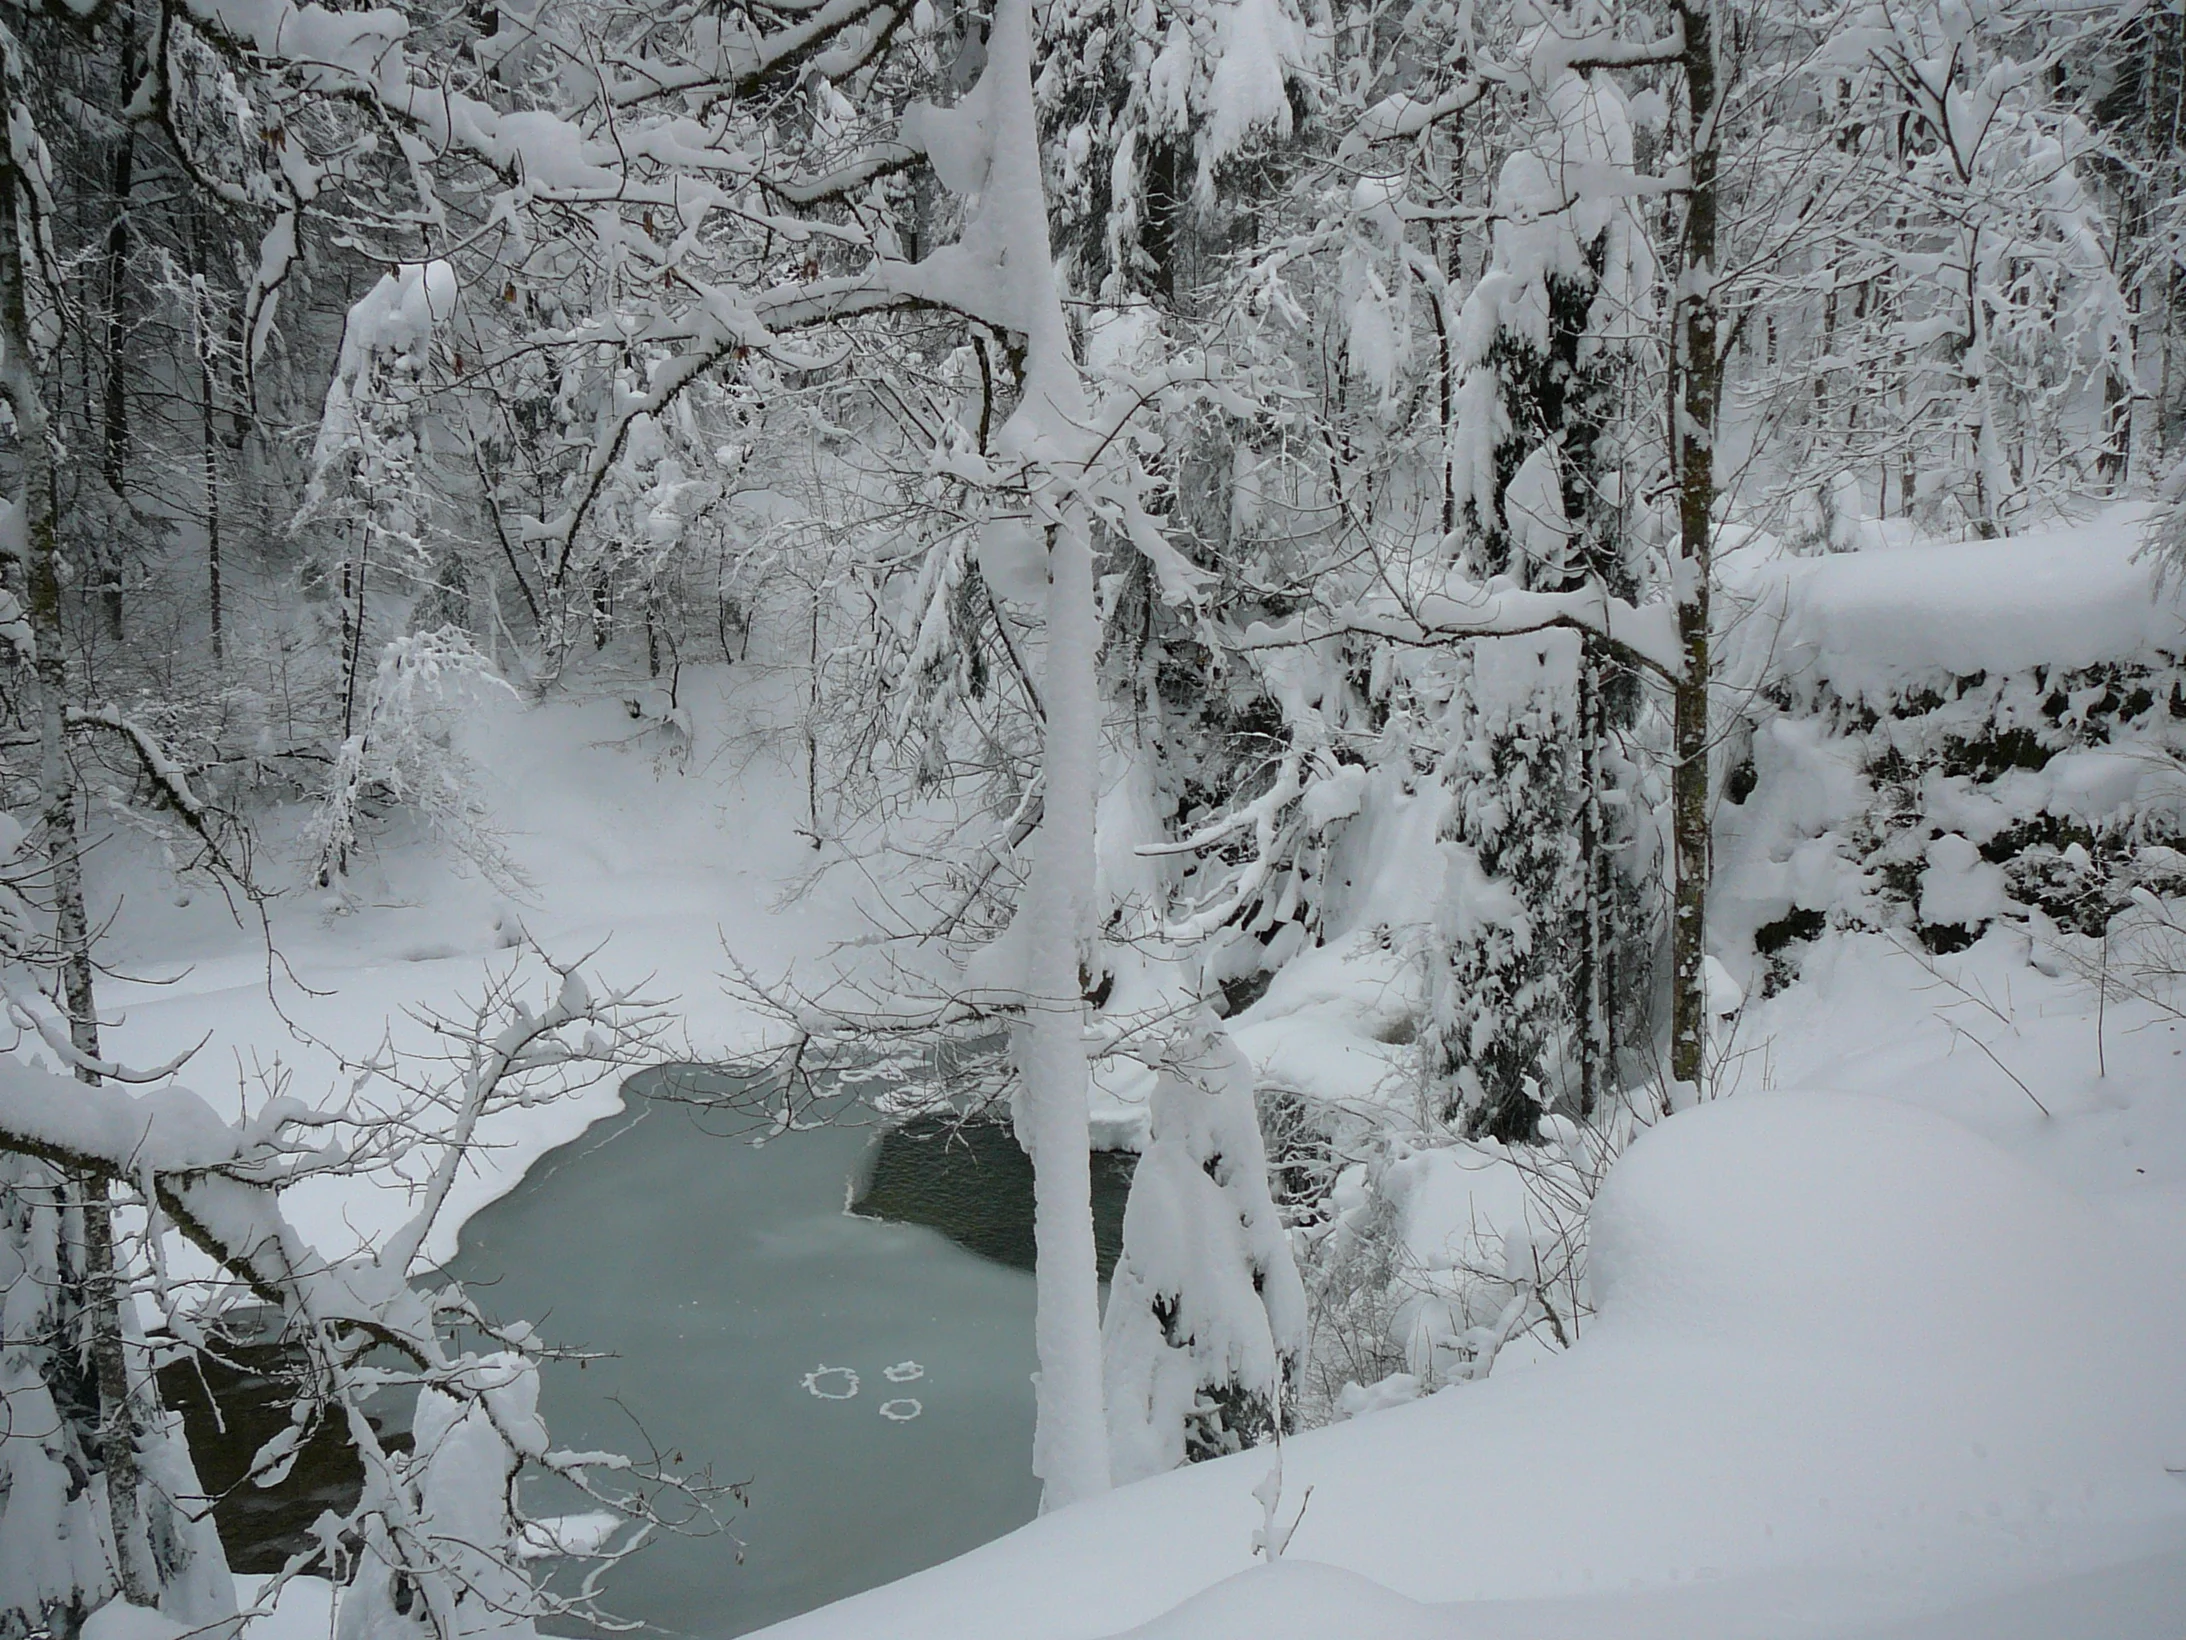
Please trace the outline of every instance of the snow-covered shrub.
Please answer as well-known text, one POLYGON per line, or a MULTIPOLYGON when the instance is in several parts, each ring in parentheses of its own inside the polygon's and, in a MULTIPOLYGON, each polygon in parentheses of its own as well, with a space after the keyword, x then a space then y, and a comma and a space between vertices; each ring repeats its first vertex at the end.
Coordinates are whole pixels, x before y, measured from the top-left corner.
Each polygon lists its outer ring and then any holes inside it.
POLYGON ((2138 887, 2166 895, 2186 886, 2186 671, 2178 646, 2179 619, 2116 539, 2064 537, 1842 557, 1803 569, 1786 582, 1788 601, 1738 639, 1765 655, 1732 738, 1716 832, 1720 889, 1713 919, 1720 951, 1734 970, 1759 963, 1765 988, 1788 979, 1797 947, 1831 927, 1907 928, 1934 952, 1963 949, 1994 921, 2036 919, 2096 936, 2138 887), (1929 570, 1930 604, 1921 622, 1875 620, 1875 596, 1908 568, 1929 570), (1819 661, 1824 633, 1847 637, 1819 661))
POLYGON ((445 628, 400 636, 384 646, 357 727, 342 741, 317 806, 303 833, 320 884, 325 885, 344 874, 361 841, 360 826, 376 804, 405 808, 417 814, 438 837, 505 891, 521 884, 521 876, 485 824, 471 763, 454 742, 459 711, 485 689, 509 689, 460 628, 445 628))
POLYGON ((1727 935, 1743 934, 1780 984, 1784 952, 1830 926, 1910 928, 1931 951, 1961 950, 1995 920, 2036 914, 2081 932, 2098 933, 2136 884, 2172 893, 2186 884, 2185 674, 2174 662, 2136 662, 1925 679, 1882 701, 1849 702, 1826 693, 1754 726, 1748 760, 1733 768, 1719 835, 1727 842, 1784 856, 1739 859, 1726 874, 1727 935))
POLYGON ((73 1329, 66 1311, 67 1288, 61 1279, 61 1183, 57 1170, 28 1158, 7 1157, 0 1189, 0 1360, 0 1401, 7 1431, 40 1432, 41 1438, 0 1438, 0 1633, 12 1640, 51 1630, 111 1596, 115 1586, 104 1510, 88 1484, 95 1464, 96 1399, 78 1352, 68 1346, 73 1329))
POLYGON ((1330 1217, 1310 1230, 1304 1265, 1313 1307, 1313 1335, 1307 1377, 1309 1407, 1316 1416, 1337 1416, 1453 1383, 1487 1378, 1505 1350, 1521 1339, 1533 1350, 1568 1348, 1593 1312, 1586 1274, 1587 1212, 1614 1159, 1629 1145, 1639 1118, 1622 1102, 1584 1125, 1561 1115, 1545 1116, 1533 1143, 1463 1138, 1447 1129, 1382 1133, 1371 1156, 1348 1167, 1330 1196, 1330 1217))
POLYGON ((130 1420, 138 1494, 133 1508, 113 1508, 100 1385, 88 1352, 84 1226, 85 1181, 50 1163, 19 1154, 0 1154, 0 1457, 0 1635, 10 1640, 68 1629, 123 1588, 115 1521, 130 1522, 129 1564, 146 1569, 164 1615, 193 1625, 215 1623, 236 1611, 225 1559, 176 1417, 157 1413, 143 1340, 134 1337, 122 1355, 137 1413, 130 1420))
POLYGON ((1578 784, 1572 745, 1580 645, 1576 634, 1560 633, 1472 641, 1460 664, 1463 685, 1451 709, 1466 725, 1443 774, 1454 794, 1448 864, 1440 913, 1429 1028, 1422 1038, 1428 1076, 1443 1093, 1444 1110, 1475 1130, 1506 1140, 1527 1140, 1560 1090, 1558 1074, 1572 1020, 1570 916, 1583 890, 1575 821, 1578 784))
POLYGON ((1524 1338, 1541 1348, 1568 1348, 1594 1310, 1586 1278, 1588 1212, 1612 1161, 1631 1142, 1633 1108, 1623 1104, 1585 1125, 1559 1115, 1545 1116, 1535 1144, 1508 1145, 1490 1141, 1423 1147, 1390 1163, 1381 1184, 1400 1204, 1407 1262, 1398 1274, 1396 1324, 1409 1371, 1426 1386, 1487 1378, 1505 1348, 1524 1338))
POLYGON ((1159 1067, 1151 1100, 1151 1137, 1134 1175, 1101 1336, 1112 1472, 1119 1483, 1261 1443, 1289 1417, 1285 1404, 1306 1338, 1306 1301, 1284 1226, 1271 1197, 1249 1061, 1210 1016, 1203 1016, 1177 1039, 1159 1067))
POLYGON ((1405 1370, 1407 1359, 1397 1311, 1403 1301, 1398 1278, 1405 1262, 1397 1204, 1377 1187, 1381 1157, 1372 1162, 1353 1162, 1338 1175, 1325 1199, 1325 1218, 1302 1231, 1301 1275, 1307 1285, 1310 1320, 1309 1344, 1301 1374, 1300 1414, 1310 1423, 1328 1422, 1338 1413, 1347 1387, 1376 1385, 1405 1370))

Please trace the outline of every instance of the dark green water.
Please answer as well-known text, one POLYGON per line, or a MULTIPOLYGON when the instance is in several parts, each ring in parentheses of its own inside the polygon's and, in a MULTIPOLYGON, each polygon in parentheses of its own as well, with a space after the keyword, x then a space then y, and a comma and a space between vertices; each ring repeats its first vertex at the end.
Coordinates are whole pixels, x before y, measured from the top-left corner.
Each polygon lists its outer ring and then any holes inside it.
MULTIPOLYGON (((1030 1166, 1005 1129, 974 1123, 948 1135, 931 1123, 881 1137, 869 1122, 788 1133, 757 1149, 719 1133, 726 1122, 692 1106, 646 1099, 662 1072, 632 1082, 625 1111, 537 1163, 517 1190, 468 1222, 452 1269, 491 1315, 530 1318, 550 1342, 613 1352, 616 1359, 546 1368, 542 1404, 558 1446, 678 1452, 721 1482, 748 1483, 749 1508, 723 1507, 727 1536, 663 1539, 624 1565, 607 1583, 609 1609, 677 1634, 729 1637, 936 1563, 1031 1520, 1039 1493, 1028 1466, 1034 1413, 1030 1166), (857 1394, 833 1401, 809 1393, 804 1377, 824 1365, 856 1372, 857 1394)), ((1112 1261, 1127 1174, 1112 1161, 1100 1170, 1104 1245, 1112 1261)), ((528 1500, 540 1514, 583 1507, 544 1490, 528 1500)), ((850 1379, 834 1372, 817 1386, 840 1395, 850 1379)))
MULTIPOLYGON (((313 1545, 313 1526, 323 1510, 348 1511, 359 1497, 364 1471, 343 1429, 335 1420, 320 1421, 281 1483, 263 1488, 249 1480, 250 1463, 262 1445, 287 1427, 302 1357, 294 1348, 274 1342, 225 1341, 198 1358, 174 1361, 158 1374, 162 1403, 182 1415, 198 1479, 213 1497, 215 1521, 233 1571, 263 1574, 279 1571, 291 1555, 313 1545)), ((382 1442, 391 1449, 407 1448, 406 1424, 375 1417, 382 1442)))
MULTIPOLYGON (((1033 1180, 1028 1158, 1005 1123, 989 1120, 963 1122, 924 1116, 888 1129, 868 1148, 852 1210, 863 1215, 934 1228, 971 1253, 1028 1272, 1034 1268, 1033 1180)), ((1101 1281, 1106 1282, 1122 1248, 1122 1219, 1136 1157, 1127 1153, 1097 1152, 1091 1158, 1096 1250, 1101 1281)))

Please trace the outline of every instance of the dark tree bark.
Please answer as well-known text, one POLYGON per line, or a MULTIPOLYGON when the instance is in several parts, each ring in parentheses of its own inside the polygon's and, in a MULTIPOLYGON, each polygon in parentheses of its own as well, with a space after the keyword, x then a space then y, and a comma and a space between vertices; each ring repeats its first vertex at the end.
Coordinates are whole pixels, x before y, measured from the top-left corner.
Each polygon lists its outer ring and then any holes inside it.
MULTIPOLYGON (((136 134, 125 113, 111 158, 111 216, 105 240, 106 297, 102 421, 102 477, 117 502, 126 508, 129 476, 130 437, 126 313, 131 247, 130 201, 134 186, 136 134)), ((100 575, 99 600, 108 636, 118 640, 123 634, 123 559, 120 530, 108 531, 95 552, 100 575)), ((132 10, 125 5, 119 12, 120 47, 116 104, 125 111, 140 73, 132 10)))
MULTIPOLYGON (((34 643, 41 759, 41 806, 61 1004, 80 1060, 75 1073, 87 1083, 99 1080, 88 1064, 99 1058, 98 1027, 77 813, 78 787, 65 743, 65 712, 70 683, 62 619, 63 583, 49 417, 32 350, 21 213, 24 185, 10 160, 0 153, 0 391, 15 414, 24 538, 24 603, 34 643)), ((134 1605, 156 1604, 159 1583, 139 1516, 142 1505, 135 1408, 130 1395, 120 1314, 121 1277, 114 1260, 109 1189, 103 1178, 76 1177, 83 1228, 82 1320, 100 1404, 96 1442, 104 1470, 122 1594, 134 1605)))
POLYGON ((1713 8, 1706 0, 1676 0, 1676 14, 1682 26, 1689 176, 1678 246, 1679 283, 1672 321, 1671 442, 1677 484, 1680 542, 1676 603, 1684 672, 1674 691, 1672 985, 1671 1076, 1697 1089, 1703 1077, 1707 1024, 1705 969, 1707 900, 1710 863, 1709 778, 1710 585, 1712 570, 1712 513, 1717 493, 1714 446, 1723 386, 1717 277, 1722 103, 1713 8))

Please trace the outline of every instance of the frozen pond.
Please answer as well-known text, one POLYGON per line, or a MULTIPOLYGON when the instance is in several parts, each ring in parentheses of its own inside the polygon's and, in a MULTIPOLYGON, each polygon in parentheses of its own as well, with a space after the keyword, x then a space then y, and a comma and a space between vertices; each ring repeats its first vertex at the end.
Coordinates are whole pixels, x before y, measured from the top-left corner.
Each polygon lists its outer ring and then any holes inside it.
MULTIPOLYGON (((1039 1494, 1028 1468, 1033 1419, 1032 1278, 1007 1260, 1030 1245, 1029 1169, 1003 1130, 974 1131, 969 1145, 895 1135, 882 1145, 869 1124, 795 1131, 759 1148, 719 1135, 730 1119, 643 1095, 685 1069, 635 1078, 625 1111, 538 1162, 515 1192, 468 1222, 452 1269, 492 1315, 529 1318, 553 1344, 614 1352, 616 1359, 547 1367, 542 1402, 558 1446, 678 1452, 722 1483, 749 1483, 749 1508, 721 1502, 726 1536, 657 1539, 607 1584, 609 1609, 664 1630, 696 1636, 732 1636, 924 1567, 1031 1520, 1039 1494), (871 1183, 875 1209, 918 1225, 846 1214, 849 1197, 871 1183)), ((1123 1173, 1104 1169, 1104 1229, 1120 1216, 1123 1173)), ((576 1507, 541 1494, 535 1509, 576 1507)))

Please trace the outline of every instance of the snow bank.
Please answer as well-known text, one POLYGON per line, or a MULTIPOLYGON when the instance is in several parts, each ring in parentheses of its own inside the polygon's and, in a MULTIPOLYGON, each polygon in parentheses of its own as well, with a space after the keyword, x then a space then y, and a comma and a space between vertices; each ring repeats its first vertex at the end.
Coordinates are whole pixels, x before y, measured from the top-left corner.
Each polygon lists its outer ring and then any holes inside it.
POLYGON ((1387 939, 1371 931, 1340 936, 1326 945, 1301 951, 1279 970, 1262 999, 1239 1015, 1232 1034, 1254 1063, 1260 1086, 1290 1090, 1328 1107, 1387 1105, 1411 1099, 1414 1051, 1409 1045, 1419 1002, 1416 963, 1387 939))
POLYGON ((2114 993, 2100 1022, 2092 982, 2059 965, 2023 933, 1998 927, 1963 953, 1933 958, 1908 941, 1859 932, 1818 940, 1796 986, 1748 1006, 1738 1023, 1737 1046, 1765 1043, 1774 1075, 1794 1085, 1890 1090, 2003 1146, 2063 1188, 2140 1223, 2144 1248, 2171 1250, 2180 1263, 2161 1290, 2186 1295, 2186 1099, 2180 1098, 2180 1065, 2186 1058, 2186 1023, 2155 1002, 2114 993))
POLYGON ((2137 560, 2144 508, 2118 508, 2091 523, 2002 540, 1925 545, 1746 564, 1733 558, 1725 573, 1726 602, 1751 608, 1732 643, 1750 665, 1773 676, 1824 681, 1846 698, 1881 702, 1908 680, 1939 672, 1959 676, 2043 666, 2069 670, 2111 660, 2148 659, 2186 649, 2186 598, 2158 594, 2151 565, 2137 560))
POLYGON ((1438 1640, 1452 1631, 1429 1609, 1359 1575, 1317 1563, 1292 1560, 1239 1574, 1130 1634, 1127 1640, 1339 1640, 1438 1640))
MULTIPOLYGON (((1682 1114, 1639 1140, 1611 1176, 1594 1212, 1598 1321, 1567 1355, 1291 1440, 1285 1457, 1285 1519, 1313 1491, 1292 1551, 1336 1570, 1255 1573, 1144 1631, 1149 1636, 1616 1633, 1632 1612, 1663 1602, 1684 1634, 1840 1635, 2147 1556, 2186 1556, 2186 1482, 2164 1470, 2186 1459, 2185 1324, 2174 1286, 2152 1278, 2108 1219, 1959 1125, 1911 1108, 1857 1095, 1749 1094, 1682 1114), (1495 1602, 1413 1620, 1410 1603, 1495 1602)), ((892 1640, 1088 1640, 1148 1623, 1244 1569, 1269 1454, 1254 1452, 1168 1474, 1052 1515, 952 1563, 766 1631, 781 1640, 888 1634, 892 1640)))
POLYGON ((1823 557, 1752 562, 1761 548, 1742 548, 1726 581, 1726 786, 1716 825, 1717 876, 1709 913, 1716 953, 1747 989, 1772 988, 1796 970, 1799 945, 1827 927, 1916 927, 1933 949, 1958 949, 1995 918, 2038 913, 2093 935, 2095 910, 2137 884, 2170 895, 2186 889, 2175 842, 2186 825, 2186 788, 2172 744, 2186 643, 2186 588, 2161 589, 2139 559, 2140 509, 2120 508, 2082 526, 2002 541, 1887 548, 1823 557))

